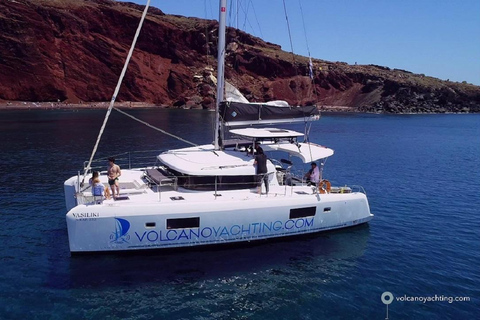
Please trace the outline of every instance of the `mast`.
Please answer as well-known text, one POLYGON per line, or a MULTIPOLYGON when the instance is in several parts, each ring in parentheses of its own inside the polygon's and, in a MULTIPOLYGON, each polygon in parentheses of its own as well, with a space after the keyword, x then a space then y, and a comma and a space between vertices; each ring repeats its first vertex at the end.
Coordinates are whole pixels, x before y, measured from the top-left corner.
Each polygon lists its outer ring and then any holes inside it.
POLYGON ((218 49, 217 58, 218 62, 217 67, 217 98, 216 102, 215 119, 215 139, 214 137, 215 150, 219 150, 221 146, 219 142, 220 138, 220 130, 219 107, 220 103, 224 100, 224 72, 225 50, 225 42, 226 20, 226 0, 220 0, 219 9, 219 18, 218 41, 218 49))

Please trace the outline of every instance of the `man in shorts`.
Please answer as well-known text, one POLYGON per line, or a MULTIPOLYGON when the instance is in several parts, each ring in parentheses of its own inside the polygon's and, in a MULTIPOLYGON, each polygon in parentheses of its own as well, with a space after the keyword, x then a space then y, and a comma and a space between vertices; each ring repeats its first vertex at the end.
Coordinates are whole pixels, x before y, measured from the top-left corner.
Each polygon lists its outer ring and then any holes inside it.
POLYGON ((112 191, 112 195, 114 199, 118 197, 119 197, 119 184, 118 179, 121 175, 121 171, 119 166, 115 164, 115 160, 114 158, 110 158, 108 159, 109 163, 109 166, 107 171, 108 181, 112 191))
POLYGON ((263 149, 259 147, 257 150, 257 154, 254 161, 254 166, 256 166, 257 184, 258 190, 258 194, 261 195, 261 191, 262 181, 263 181, 265 185, 266 193, 268 196, 269 188, 268 172, 267 165, 267 158, 263 151, 263 149))

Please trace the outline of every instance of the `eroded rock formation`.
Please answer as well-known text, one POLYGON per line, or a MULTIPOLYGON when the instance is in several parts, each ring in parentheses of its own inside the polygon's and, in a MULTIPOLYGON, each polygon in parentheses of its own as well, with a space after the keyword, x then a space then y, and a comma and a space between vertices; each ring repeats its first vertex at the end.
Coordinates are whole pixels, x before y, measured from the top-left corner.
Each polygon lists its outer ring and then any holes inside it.
MULTIPOLYGON (((27 101, 61 101, 74 103, 110 100, 144 7, 138 5, 107 0, 2 0, 0 7, 0 99, 27 101)), ((349 65, 345 63, 314 60, 315 77, 313 84, 308 76, 308 58, 296 56, 294 64, 291 53, 283 52, 280 47, 235 29, 228 29, 227 38, 226 78, 233 84, 251 101, 282 99, 294 104, 316 104, 320 106, 342 106, 353 110, 373 112, 480 112, 480 86, 444 81, 406 71, 371 65, 349 65)), ((166 106, 209 108, 214 106, 215 88, 209 77, 216 63, 217 21, 166 15, 159 9, 151 8, 146 20, 118 98, 121 101, 140 101, 166 106)))

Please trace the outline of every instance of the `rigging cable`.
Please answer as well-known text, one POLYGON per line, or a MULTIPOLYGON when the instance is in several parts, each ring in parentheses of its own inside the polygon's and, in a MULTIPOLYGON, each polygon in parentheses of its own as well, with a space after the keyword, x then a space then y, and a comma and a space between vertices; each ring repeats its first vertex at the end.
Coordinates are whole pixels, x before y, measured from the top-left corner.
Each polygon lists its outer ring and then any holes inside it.
POLYGON ((150 124, 127 113, 115 107, 112 108, 114 109, 120 113, 129 117, 132 119, 137 121, 147 126, 164 134, 174 138, 191 145, 194 146, 199 146, 196 144, 191 142, 180 137, 165 131, 166 130, 161 129, 150 124))
POLYGON ((85 169, 82 179, 81 185, 83 186, 84 180, 92 162, 96 152, 104 130, 112 109, 121 85, 128 66, 130 60, 133 53, 134 48, 145 18, 147 12, 150 4, 150 0, 147 0, 147 3, 145 7, 143 12, 128 54, 123 68, 113 95, 103 123, 101 128, 91 155, 88 163, 85 169))
POLYGON ((205 24, 206 22, 205 29, 206 48, 206 65, 208 68, 209 64, 209 37, 208 28, 209 26, 207 16, 207 7, 206 0, 204 1, 205 19, 205 24))
MULTIPOLYGON (((299 0, 300 11, 301 11, 302 22, 304 33, 309 59, 308 67, 309 71, 309 76, 311 80, 314 92, 316 97, 318 97, 314 81, 313 67, 308 41, 304 19, 303 9, 301 4, 301 0, 299 0)), ((305 120, 305 130, 304 134, 306 139, 308 143, 308 147, 311 159, 313 158, 312 153, 309 135, 311 128, 311 122, 309 126, 305 120)), ((284 8, 285 6, 285 1, 284 3, 284 8)), ((293 45, 292 47, 292 52, 293 50, 293 45)))
POLYGON ((287 26, 289 37, 289 38, 291 49, 294 65, 295 67, 296 65, 296 64, 294 52, 292 38, 291 34, 289 21, 288 18, 287 11, 286 7, 285 0, 283 0, 283 4, 287 26))
MULTIPOLYGON (((230 24, 230 27, 234 28, 234 18, 233 20, 232 15, 234 11, 233 9, 231 10, 229 10, 229 15, 228 20, 230 24)), ((235 0, 230 0, 229 8, 233 8, 234 7, 233 5, 233 1, 235 0)))
POLYGON ((299 4, 301 13, 303 27, 304 33, 307 49, 309 60, 308 68, 309 70, 309 76, 310 76, 313 88, 316 98, 318 98, 318 96, 314 80, 314 72, 313 65, 310 52, 306 30, 304 19, 303 9, 301 4, 301 0, 299 0, 299 4))
POLYGON ((250 3, 251 2, 247 2, 246 9, 244 9, 245 18, 244 21, 243 25, 243 29, 246 33, 246 26, 247 20, 249 24, 252 29, 252 34, 253 32, 253 27, 251 25, 249 20, 248 19, 248 11, 250 3))
MULTIPOLYGON (((298 73, 297 66, 294 53, 293 44, 291 33, 290 26, 288 18, 285 0, 283 0, 283 4, 287 25, 289 36, 290 43, 292 52, 293 62, 296 74, 298 77, 298 73)), ((305 134, 309 133, 310 129, 307 129, 307 124, 306 117, 304 117, 305 133, 305 134)), ((307 136, 306 137, 308 141, 309 152, 310 154, 311 160, 312 158, 312 153, 309 139, 307 134, 307 136)), ((308 46, 308 41, 307 43, 307 49, 309 53, 309 57, 310 56, 310 52, 308 46)), ((297 101, 299 100, 298 97, 298 91, 296 90, 297 101)), ((303 9, 302 11, 302 22, 303 20, 303 9)), ((304 29, 305 30, 305 26, 303 23, 304 29)), ((305 31, 305 36, 306 36, 306 32, 305 31)))
MULTIPOLYGON (((287 26, 288 31, 291 50, 293 61, 293 65, 295 72, 295 78, 294 82, 296 86, 297 85, 296 80, 298 73, 297 65, 294 52, 293 44, 290 27, 285 1, 286 0, 283 0, 283 4, 284 10, 287 26)), ((299 98, 299 93, 297 89, 297 87, 295 87, 295 93, 297 101, 297 105, 301 103, 300 99, 299 98)))
MULTIPOLYGON (((261 28, 259 23, 257 14, 256 13, 255 8, 252 1, 250 0, 251 4, 252 4, 252 8, 257 24, 257 25, 259 29, 260 36, 263 40, 264 39, 261 28)), ((253 31, 253 28, 252 29, 253 31)))

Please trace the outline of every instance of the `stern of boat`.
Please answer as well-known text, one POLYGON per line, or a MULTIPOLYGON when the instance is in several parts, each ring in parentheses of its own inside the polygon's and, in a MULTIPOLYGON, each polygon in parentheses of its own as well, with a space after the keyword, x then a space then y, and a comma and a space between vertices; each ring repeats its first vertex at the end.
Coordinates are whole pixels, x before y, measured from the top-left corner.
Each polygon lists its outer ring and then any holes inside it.
POLYGON ((78 205, 77 198, 76 199, 77 187, 78 177, 74 176, 64 182, 64 188, 65 202, 67 210, 68 211, 69 211, 73 208, 78 205))

